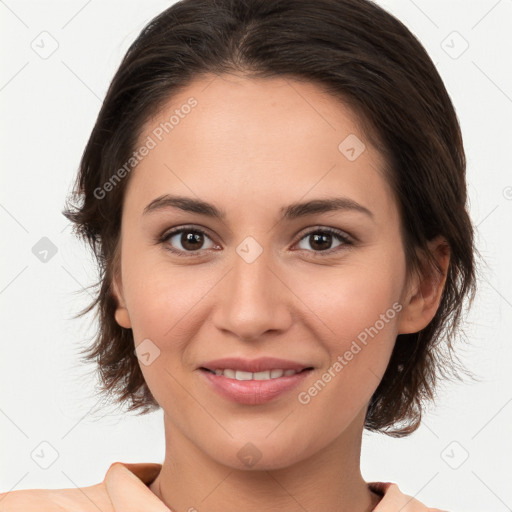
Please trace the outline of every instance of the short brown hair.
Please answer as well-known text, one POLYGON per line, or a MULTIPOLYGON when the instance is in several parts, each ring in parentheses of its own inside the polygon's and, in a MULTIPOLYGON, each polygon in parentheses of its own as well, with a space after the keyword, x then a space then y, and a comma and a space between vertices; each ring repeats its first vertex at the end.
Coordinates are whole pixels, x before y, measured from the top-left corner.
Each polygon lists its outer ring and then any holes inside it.
POLYGON ((385 172, 395 194, 399 210, 408 272, 425 270, 418 255, 425 254, 431 268, 441 271, 427 249, 427 242, 442 234, 450 247, 450 260, 440 305, 432 321, 418 333, 398 335, 388 367, 369 404, 364 428, 396 437, 408 435, 419 427, 424 401, 433 400, 438 377, 457 370, 452 342, 458 330, 465 299, 473 300, 475 284, 473 229, 466 207, 465 157, 460 129, 454 108, 437 70, 419 41, 400 21, 369 0, 180 0, 150 21, 130 47, 112 81, 81 160, 73 194, 81 203, 75 206, 68 200, 63 213, 74 225, 74 232, 90 243, 100 269, 99 289, 93 302, 77 316, 97 308, 100 322, 94 344, 87 348, 84 361, 96 361, 101 379, 101 392, 112 396, 118 404, 129 402, 129 409, 144 414, 159 408, 144 379, 134 349, 132 330, 120 327, 113 317, 117 306, 111 283, 119 268, 119 241, 123 196, 129 177, 123 179, 101 200, 96 192, 129 159, 145 124, 170 98, 194 79, 206 74, 241 73, 248 77, 286 77, 315 83, 352 108, 357 113, 368 138, 385 157, 388 167, 385 172))

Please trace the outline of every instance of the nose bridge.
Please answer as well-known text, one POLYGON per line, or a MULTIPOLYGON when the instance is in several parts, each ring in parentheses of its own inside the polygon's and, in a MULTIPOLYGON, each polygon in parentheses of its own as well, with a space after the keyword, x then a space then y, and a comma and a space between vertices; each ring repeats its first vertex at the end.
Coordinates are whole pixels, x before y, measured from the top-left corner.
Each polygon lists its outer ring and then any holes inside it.
POLYGON ((237 249, 237 253, 234 259, 234 266, 231 278, 232 292, 236 295, 241 295, 240 298, 252 296, 252 299, 258 300, 267 294, 271 285, 269 282, 271 273, 269 267, 272 263, 271 261, 272 257, 268 249, 264 250, 262 248, 260 254, 256 253, 260 251, 250 242, 243 242, 237 249))
POLYGON ((274 274, 271 250, 265 249, 253 239, 247 239, 238 246, 234 255, 232 268, 226 277, 215 313, 215 322, 218 328, 229 330, 244 338, 256 338, 268 330, 285 329, 291 315, 287 309, 286 288, 274 274))
POLYGON ((270 292, 277 285, 272 278, 273 275, 269 267, 272 267, 272 257, 271 250, 267 248, 263 248, 255 239, 251 238, 243 241, 237 248, 235 257, 233 259, 233 268, 229 282, 230 286, 230 295, 233 300, 232 306, 249 310, 256 307, 263 309, 272 307, 272 296, 276 296, 270 292))

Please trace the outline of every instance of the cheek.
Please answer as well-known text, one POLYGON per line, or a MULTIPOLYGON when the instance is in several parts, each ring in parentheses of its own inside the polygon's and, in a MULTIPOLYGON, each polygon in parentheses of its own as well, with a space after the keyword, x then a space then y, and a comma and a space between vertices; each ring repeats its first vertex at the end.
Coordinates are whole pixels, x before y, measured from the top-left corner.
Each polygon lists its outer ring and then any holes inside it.
POLYGON ((348 424, 368 402, 378 386, 387 367, 397 337, 397 323, 402 306, 397 299, 399 295, 398 290, 390 276, 351 268, 351 271, 337 279, 330 278, 324 287, 317 280, 318 290, 309 296, 308 303, 312 311, 318 314, 319 319, 315 320, 318 326, 316 338, 328 355, 325 366, 318 371, 315 379, 309 386, 300 389, 297 397, 304 414, 326 418, 319 428, 329 429, 333 436, 348 424), (325 416, 325 410, 329 410, 329 417, 325 416))
POLYGON ((185 337, 185 331, 190 331, 195 311, 201 308, 201 300, 212 290, 219 278, 206 269, 201 270, 199 266, 181 267, 171 264, 160 256, 159 260, 143 255, 126 257, 124 281, 129 312, 136 344, 145 338, 164 340, 172 336, 174 346, 180 346, 180 339, 185 337))
POLYGON ((341 265, 337 268, 328 268, 311 271, 302 279, 295 279, 294 291, 328 327, 327 332, 345 339, 356 336, 366 328, 373 325, 391 308, 388 325, 396 322, 396 307, 392 308, 394 303, 400 299, 402 287, 403 273, 401 262, 398 258, 396 264, 385 265, 383 261, 365 262, 354 264, 341 265))
POLYGON ((377 385, 385 370, 395 343, 398 329, 398 320, 403 306, 399 301, 404 278, 405 260, 397 253, 385 259, 381 253, 354 264, 309 274, 307 279, 293 289, 302 298, 310 310, 315 313, 315 337, 329 355, 329 364, 340 363, 335 370, 336 376, 344 374, 336 381, 369 382, 368 393, 377 385))

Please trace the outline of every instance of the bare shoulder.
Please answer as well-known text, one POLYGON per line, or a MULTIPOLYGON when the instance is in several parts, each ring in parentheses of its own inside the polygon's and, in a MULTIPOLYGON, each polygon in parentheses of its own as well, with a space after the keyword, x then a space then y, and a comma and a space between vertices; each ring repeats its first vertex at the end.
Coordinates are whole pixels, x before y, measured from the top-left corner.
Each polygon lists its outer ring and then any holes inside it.
POLYGON ((99 509, 103 512, 114 512, 109 498, 102 483, 91 486, 79 488, 51 489, 37 489, 17 490, 8 492, 0 493, 0 512, 98 512, 99 509))

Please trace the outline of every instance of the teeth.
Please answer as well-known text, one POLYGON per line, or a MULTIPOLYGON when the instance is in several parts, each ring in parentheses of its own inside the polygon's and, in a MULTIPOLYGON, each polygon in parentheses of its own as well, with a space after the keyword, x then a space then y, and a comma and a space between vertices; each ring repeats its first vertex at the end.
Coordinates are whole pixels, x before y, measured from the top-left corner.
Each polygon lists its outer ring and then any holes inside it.
POLYGON ((270 371, 269 370, 265 371, 257 372, 253 373, 253 379, 258 380, 266 380, 270 379, 270 371))
POLYGON ((252 380, 267 380, 277 378, 284 376, 291 376, 297 373, 295 370, 291 369, 286 370, 280 369, 275 369, 264 371, 254 373, 245 371, 230 369, 217 369, 213 372, 218 376, 222 375, 225 377, 241 381, 252 380))
POLYGON ((235 376, 236 380, 251 380, 253 376, 254 375, 250 372, 242 371, 237 370, 235 376))

